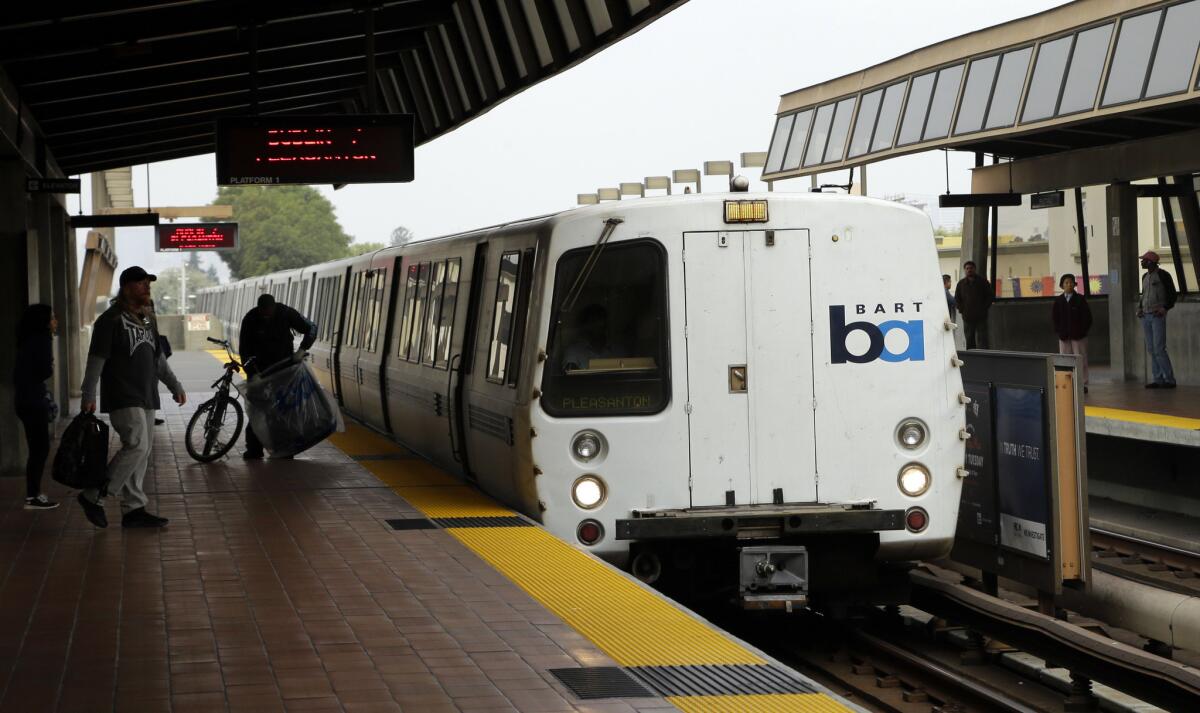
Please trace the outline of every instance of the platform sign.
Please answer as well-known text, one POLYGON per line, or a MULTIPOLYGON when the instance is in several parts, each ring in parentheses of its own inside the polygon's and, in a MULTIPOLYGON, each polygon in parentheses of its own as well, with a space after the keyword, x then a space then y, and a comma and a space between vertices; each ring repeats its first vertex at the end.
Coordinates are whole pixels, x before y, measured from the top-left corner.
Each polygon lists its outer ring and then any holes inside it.
POLYGON ((1047 594, 1060 593, 1064 586, 1087 586, 1091 576, 1086 553, 1090 552, 1087 512, 1086 441, 1082 386, 1074 356, 1047 354, 973 350, 962 353, 964 393, 967 398, 963 480, 956 536, 951 558, 989 574, 1021 582, 1047 594))
POLYGON ((1048 557, 1049 495, 1047 488, 1047 464, 1044 437, 1045 426, 1042 390, 1028 387, 999 386, 996 390, 996 407, 995 426, 997 471, 1004 475, 998 482, 999 500, 1000 544, 1044 559, 1048 557))
POLYGON ((987 383, 969 383, 964 383, 964 391, 971 401, 967 406, 966 428, 968 435, 965 445, 965 468, 968 474, 963 481, 956 537, 988 546, 996 545, 997 539, 995 465, 992 444, 992 414, 990 388, 987 383))
POLYGON ((406 182, 414 179, 414 120, 411 114, 375 114, 364 115, 233 117, 218 119, 216 131, 217 184, 224 185, 332 184, 406 182))
POLYGON ((1059 207, 1063 207, 1065 203, 1065 195, 1063 190, 1031 194, 1030 198, 1030 209, 1045 209, 1059 207))
POLYGON ((238 224, 233 222, 220 222, 218 223, 161 223, 156 226, 156 251, 161 252, 232 250, 238 249, 238 224))
POLYGON ((80 194, 81 189, 81 179, 75 178, 26 178, 26 189, 28 193, 80 194))

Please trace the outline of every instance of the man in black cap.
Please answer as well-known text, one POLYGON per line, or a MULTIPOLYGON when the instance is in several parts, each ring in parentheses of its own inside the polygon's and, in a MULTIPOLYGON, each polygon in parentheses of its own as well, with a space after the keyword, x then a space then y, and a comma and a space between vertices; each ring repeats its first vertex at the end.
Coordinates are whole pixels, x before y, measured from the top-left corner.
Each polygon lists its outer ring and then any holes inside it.
MULTIPOLYGON (((246 314, 240 328, 240 354, 243 364, 254 357, 254 361, 247 369, 247 376, 252 377, 275 364, 288 359, 299 361, 317 337, 317 326, 294 309, 276 301, 270 293, 264 293, 258 298, 257 305, 246 314), (293 351, 293 331, 303 335, 299 353, 293 351)), ((242 456, 246 459, 262 459, 264 448, 247 422, 246 431, 246 449, 242 456)))
MULTIPOLYGON (((109 463, 107 492, 121 496, 122 527, 162 527, 168 521, 145 511, 148 501, 143 485, 151 454, 155 410, 160 407, 158 380, 167 385, 178 405, 186 403, 186 393, 160 351, 157 326, 150 304, 150 284, 157 278, 137 265, 122 272, 119 279, 120 288, 110 307, 94 323, 82 389, 82 410, 93 414, 97 406, 97 383, 100 389, 101 411, 109 414, 111 424, 121 440, 121 448, 109 463)), ((107 521, 98 489, 86 489, 77 498, 88 520, 97 527, 107 527, 107 521)))

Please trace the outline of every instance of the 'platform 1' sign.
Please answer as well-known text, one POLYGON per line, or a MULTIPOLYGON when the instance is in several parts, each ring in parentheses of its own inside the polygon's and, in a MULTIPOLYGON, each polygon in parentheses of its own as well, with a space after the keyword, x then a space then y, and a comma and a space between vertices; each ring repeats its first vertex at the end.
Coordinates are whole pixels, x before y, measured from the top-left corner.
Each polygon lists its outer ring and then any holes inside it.
POLYGON ((165 223, 156 225, 156 251, 161 252, 229 250, 238 249, 238 224, 230 222, 224 223, 165 223))

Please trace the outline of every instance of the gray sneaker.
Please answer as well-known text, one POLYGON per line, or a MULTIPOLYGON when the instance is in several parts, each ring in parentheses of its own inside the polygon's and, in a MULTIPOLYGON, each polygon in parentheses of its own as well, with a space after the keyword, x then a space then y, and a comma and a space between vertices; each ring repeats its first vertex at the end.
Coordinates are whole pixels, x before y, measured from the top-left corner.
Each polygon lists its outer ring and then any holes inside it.
POLYGON ((48 499, 44 494, 39 494, 38 496, 30 498, 25 498, 24 509, 36 511, 39 510, 51 510, 59 507, 59 503, 48 499))

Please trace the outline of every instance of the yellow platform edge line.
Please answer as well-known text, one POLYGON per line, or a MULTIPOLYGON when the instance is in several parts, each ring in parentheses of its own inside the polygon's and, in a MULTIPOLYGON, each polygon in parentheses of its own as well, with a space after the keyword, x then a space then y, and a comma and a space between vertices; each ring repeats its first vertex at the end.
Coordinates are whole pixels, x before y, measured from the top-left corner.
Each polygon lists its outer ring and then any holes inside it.
POLYGON ((1200 430, 1200 419, 1174 416, 1129 410, 1094 406, 1085 406, 1085 416, 1157 426, 1189 430, 1200 430))
POLYGON ((808 693, 806 694, 765 694, 714 696, 671 696, 666 699, 686 713, 814 713, 843 712, 852 710, 824 693, 808 693))

